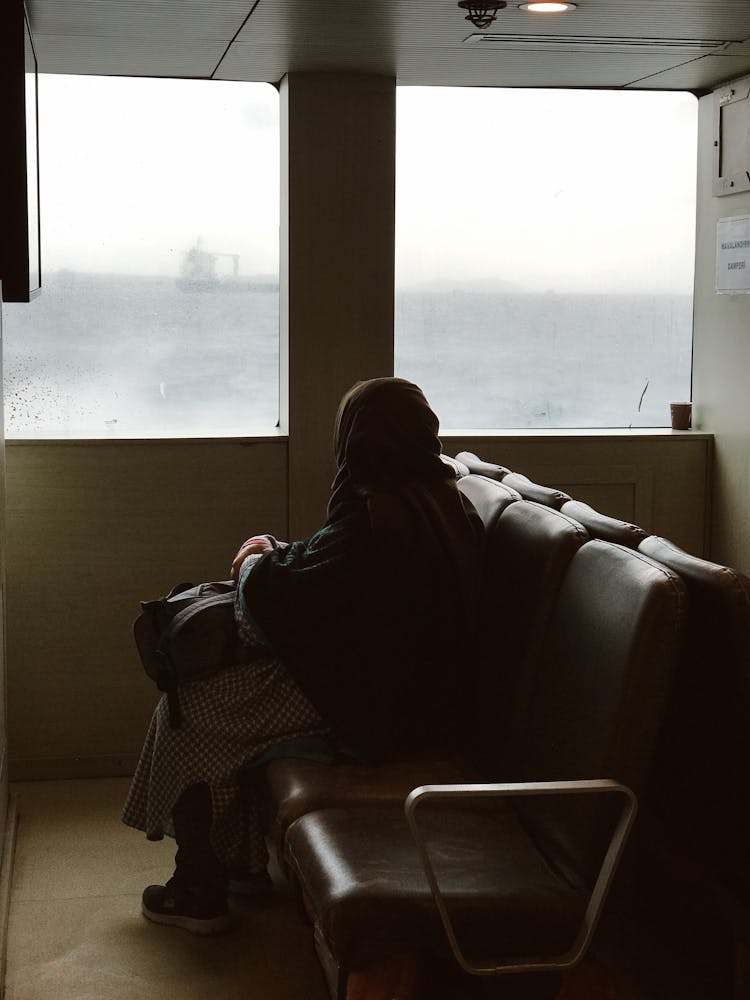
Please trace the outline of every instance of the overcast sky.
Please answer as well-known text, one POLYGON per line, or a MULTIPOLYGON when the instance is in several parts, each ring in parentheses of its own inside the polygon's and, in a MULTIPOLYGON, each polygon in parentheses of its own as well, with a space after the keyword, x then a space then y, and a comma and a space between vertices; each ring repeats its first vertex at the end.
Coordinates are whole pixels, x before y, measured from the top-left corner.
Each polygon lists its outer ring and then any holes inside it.
POLYGON ((176 275, 183 255, 200 238, 206 251, 240 254, 240 271, 245 274, 277 272, 278 264, 279 171, 279 94, 271 85, 221 82, 42 75, 39 88, 41 202, 43 268, 176 275))
MULTIPOLYGON (((397 131, 397 284, 504 283, 526 290, 691 292, 693 268, 697 101, 688 94, 399 87, 397 131)), ((176 275, 183 255, 199 238, 207 251, 239 254, 243 275, 277 271, 279 186, 278 93, 269 84, 84 77, 40 76, 40 164, 42 183, 43 268, 176 275)))
POLYGON ((694 262, 697 100, 690 94, 575 91, 403 88, 399 93, 397 202, 399 266, 401 280, 434 279, 495 277, 535 290, 691 291, 694 262))

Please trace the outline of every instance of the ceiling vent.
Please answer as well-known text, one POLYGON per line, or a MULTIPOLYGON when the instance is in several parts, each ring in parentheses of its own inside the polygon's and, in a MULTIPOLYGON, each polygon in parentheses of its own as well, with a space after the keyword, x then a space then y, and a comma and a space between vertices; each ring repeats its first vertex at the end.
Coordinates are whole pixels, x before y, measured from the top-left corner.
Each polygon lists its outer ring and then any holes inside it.
POLYGON ((481 32, 472 34, 464 39, 464 44, 472 44, 482 48, 513 49, 531 48, 539 50, 582 52, 639 53, 690 55, 699 56, 731 44, 720 40, 702 39, 646 38, 558 35, 511 34, 481 32))

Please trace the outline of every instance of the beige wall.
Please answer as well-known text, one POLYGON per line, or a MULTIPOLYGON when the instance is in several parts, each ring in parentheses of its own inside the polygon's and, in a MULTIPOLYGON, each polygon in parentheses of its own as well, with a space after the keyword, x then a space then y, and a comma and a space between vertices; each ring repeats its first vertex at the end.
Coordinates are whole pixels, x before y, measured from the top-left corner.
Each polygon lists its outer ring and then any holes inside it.
POLYGON ((231 441, 177 442, 91 442, 44 444, 11 443, 7 449, 7 577, 9 737, 13 776, 67 774, 69 761, 79 756, 92 759, 79 764, 78 773, 111 773, 130 769, 156 699, 155 688, 143 673, 130 630, 141 600, 160 596, 181 580, 226 579, 237 546, 251 533, 265 530, 283 538, 287 533, 286 442, 280 439, 243 443, 231 441))
POLYGON ((288 369, 281 376, 288 389, 288 418, 281 421, 289 430, 290 522, 293 534, 305 536, 315 530, 325 509, 334 468, 331 444, 334 418, 342 395, 357 380, 393 374, 393 345, 395 222, 395 78, 365 74, 301 74, 289 74, 281 86, 282 159, 284 163, 281 206, 281 342, 288 369))
POLYGON ((750 575, 750 386, 750 295, 715 295, 716 222, 719 218, 750 214, 750 192, 716 198, 712 194, 714 95, 701 98, 699 110, 699 154, 693 398, 695 406, 695 426, 715 434, 715 452, 711 556, 750 575))

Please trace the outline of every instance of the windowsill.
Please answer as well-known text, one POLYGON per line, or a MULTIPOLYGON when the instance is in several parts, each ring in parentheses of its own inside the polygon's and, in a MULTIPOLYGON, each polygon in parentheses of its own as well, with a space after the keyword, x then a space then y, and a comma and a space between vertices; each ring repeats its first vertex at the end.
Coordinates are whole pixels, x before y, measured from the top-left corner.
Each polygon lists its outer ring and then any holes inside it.
MULTIPOLYGON (((635 440, 714 438, 712 433, 698 430, 676 431, 666 427, 645 427, 641 428, 529 428, 507 429, 448 429, 439 433, 443 441, 474 439, 483 440, 511 439, 569 440, 617 438, 635 440)), ((170 444, 251 444, 263 442, 286 442, 289 434, 278 427, 240 435, 215 435, 188 437, 151 436, 131 437, 117 437, 113 435, 84 434, 5 438, 6 446, 97 444, 161 445, 170 444)))
POLYGON ((235 435, 213 435, 186 437, 176 437, 155 435, 126 437, 112 435, 71 433, 46 436, 42 434, 32 437, 6 437, 5 442, 6 446, 53 445, 58 444, 62 445, 85 444, 97 445, 106 444, 138 444, 149 445, 213 443, 250 444, 262 442, 272 442, 287 441, 288 433, 278 428, 263 428, 254 432, 235 435))
POLYGON ((552 438, 566 440, 594 438, 622 438, 634 440, 641 439, 669 439, 678 438, 683 439, 696 438, 709 439, 713 437, 713 433, 697 430, 677 431, 667 427, 639 427, 637 428, 530 428, 508 429, 447 429, 439 432, 441 439, 446 440, 473 438, 493 440, 505 438, 548 439, 552 438))

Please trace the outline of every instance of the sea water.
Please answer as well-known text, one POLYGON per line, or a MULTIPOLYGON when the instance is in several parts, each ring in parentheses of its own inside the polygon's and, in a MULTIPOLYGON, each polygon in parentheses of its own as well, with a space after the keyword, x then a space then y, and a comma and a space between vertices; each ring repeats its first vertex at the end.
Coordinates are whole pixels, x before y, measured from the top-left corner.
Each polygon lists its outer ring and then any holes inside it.
MULTIPOLYGON (((170 278, 56 272, 47 276, 42 294, 30 304, 4 306, 4 369, 6 434, 10 437, 144 437, 242 435, 272 431, 279 419, 278 290, 268 284, 222 282, 189 290, 170 278)), ((670 400, 690 397, 692 302, 689 296, 626 294, 612 295, 473 291, 458 287, 448 291, 402 289, 395 294, 396 373, 420 383, 445 429, 667 426, 670 400)))

